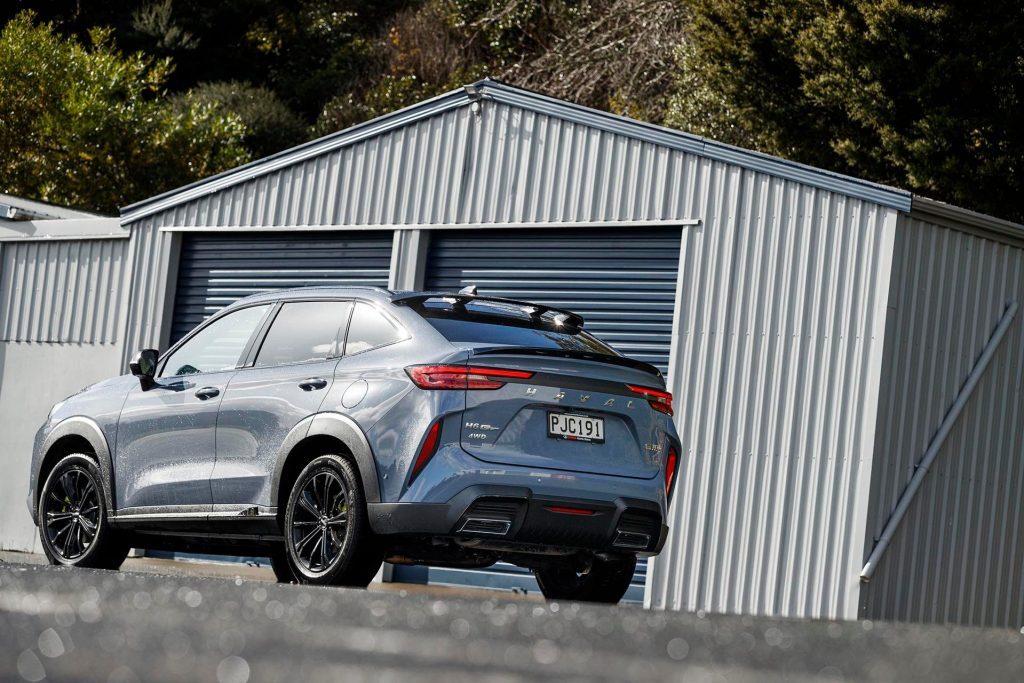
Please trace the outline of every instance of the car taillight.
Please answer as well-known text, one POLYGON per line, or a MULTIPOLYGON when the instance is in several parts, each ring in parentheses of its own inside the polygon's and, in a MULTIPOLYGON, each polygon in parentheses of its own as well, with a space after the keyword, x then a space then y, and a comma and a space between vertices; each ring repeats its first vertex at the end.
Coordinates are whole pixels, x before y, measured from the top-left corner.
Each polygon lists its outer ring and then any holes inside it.
POLYGON ((653 409, 668 415, 672 417, 673 413, 672 402, 673 398, 671 393, 656 389, 632 385, 626 385, 630 390, 646 398, 653 409))
POLYGON ((438 420, 429 429, 419 453, 411 471, 409 479, 410 483, 414 480, 437 451, 442 421, 438 420))
POLYGON ((499 368, 445 365, 427 365, 406 367, 406 372, 417 386, 423 389, 451 390, 466 389, 483 389, 488 390, 502 388, 508 379, 529 379, 533 377, 533 372, 499 368))
POLYGON ((674 483, 675 476, 678 464, 678 455, 674 447, 670 447, 668 455, 666 459, 665 474, 666 497, 670 499, 674 483))

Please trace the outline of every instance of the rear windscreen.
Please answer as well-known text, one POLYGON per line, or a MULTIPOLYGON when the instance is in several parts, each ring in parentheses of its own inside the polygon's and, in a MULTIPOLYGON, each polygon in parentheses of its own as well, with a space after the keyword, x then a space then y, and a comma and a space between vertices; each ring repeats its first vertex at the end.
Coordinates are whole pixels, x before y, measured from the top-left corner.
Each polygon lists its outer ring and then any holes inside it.
POLYGON ((479 343, 540 349, 558 349, 575 352, 595 353, 613 356, 619 355, 616 351, 585 331, 571 327, 563 327, 546 311, 541 315, 529 315, 529 309, 489 302, 474 302, 462 308, 454 308, 441 301, 431 300, 418 307, 418 312, 451 343, 479 343))

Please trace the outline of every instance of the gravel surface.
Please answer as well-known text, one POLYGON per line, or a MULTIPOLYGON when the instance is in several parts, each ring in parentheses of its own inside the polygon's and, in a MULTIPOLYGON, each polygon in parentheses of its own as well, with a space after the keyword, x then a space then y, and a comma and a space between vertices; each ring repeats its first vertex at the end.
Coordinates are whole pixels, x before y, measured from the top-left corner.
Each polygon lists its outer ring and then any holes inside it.
POLYGON ((0 570, 0 681, 173 681, 235 683, 254 681, 501 681, 536 679, 592 681, 955 680, 1024 680, 1024 637, 1018 631, 853 622, 837 623, 647 611, 640 608, 511 600, 499 594, 493 599, 424 592, 327 589, 224 578, 83 570, 7 563, 0 570))

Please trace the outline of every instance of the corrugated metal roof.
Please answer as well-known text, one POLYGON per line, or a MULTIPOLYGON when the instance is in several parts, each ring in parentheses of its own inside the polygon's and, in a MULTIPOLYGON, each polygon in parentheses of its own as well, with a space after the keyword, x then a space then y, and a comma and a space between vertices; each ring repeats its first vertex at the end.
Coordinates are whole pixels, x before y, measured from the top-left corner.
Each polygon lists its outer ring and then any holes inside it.
POLYGON ((129 229, 121 224, 117 218, 68 218, 66 219, 49 219, 18 221, 8 221, 0 220, 0 242, 45 241, 61 241, 81 239, 129 238, 129 229))
MULTIPOLYGON (((473 85, 485 107, 489 101, 594 130, 633 140, 639 143, 733 164, 751 170, 905 211, 911 208, 911 196, 909 192, 868 182, 751 151, 733 147, 682 132, 591 109, 486 79, 473 85)), ((474 100, 463 88, 365 123, 127 207, 122 210, 122 223, 128 223, 231 188, 309 161, 314 158, 334 154, 355 143, 396 131, 455 109, 468 109, 474 100)), ((473 144, 472 128, 464 128, 461 135, 434 142, 446 154, 458 158, 467 152, 463 149, 450 149, 454 143, 473 144)), ((452 172, 460 172, 460 167, 453 167, 452 172)))
POLYGON ((0 193, 0 206, 14 209, 13 216, 6 213, 0 212, 0 219, 26 220, 47 219, 100 218, 100 215, 54 204, 43 202, 5 193, 0 193))

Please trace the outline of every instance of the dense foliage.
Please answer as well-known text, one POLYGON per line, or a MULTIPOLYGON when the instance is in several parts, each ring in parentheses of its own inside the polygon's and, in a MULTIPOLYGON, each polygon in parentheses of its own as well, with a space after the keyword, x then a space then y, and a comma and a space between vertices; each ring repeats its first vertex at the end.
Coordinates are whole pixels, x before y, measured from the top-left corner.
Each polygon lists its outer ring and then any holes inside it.
POLYGON ((999 0, 987 2, 919 2, 900 0, 861 0, 833 3, 811 3, 804 0, 690 0, 693 13, 688 40, 679 51, 679 84, 666 122, 715 138, 838 171, 914 190, 949 202, 1018 220, 1024 219, 1024 4, 999 0))
POLYGON ((1022 92, 1024 85, 1024 5, 998 0, 991 2, 892 0, 392 0, 106 0, 100 4, 72 0, 12 0, 1 8, 0 86, 0 190, 105 210, 410 104, 487 75, 565 99, 912 190, 1008 218, 1024 219, 1022 92))
POLYGON ((154 95, 165 87, 170 64, 138 53, 126 56, 111 48, 109 30, 94 29, 89 47, 72 40, 60 40, 47 25, 34 25, 32 16, 24 13, 6 25, 0 35, 0 184, 5 190, 62 204, 111 212, 130 198, 144 197, 245 161, 250 157, 242 142, 245 130, 238 116, 195 99, 176 107, 154 95))

